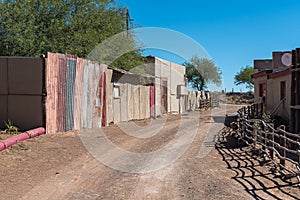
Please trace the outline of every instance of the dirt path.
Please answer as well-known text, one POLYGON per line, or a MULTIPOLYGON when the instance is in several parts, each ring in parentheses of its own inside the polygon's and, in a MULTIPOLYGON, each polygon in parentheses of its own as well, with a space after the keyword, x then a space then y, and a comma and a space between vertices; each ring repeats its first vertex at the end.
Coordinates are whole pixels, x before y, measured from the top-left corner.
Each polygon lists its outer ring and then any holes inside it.
POLYGON ((148 120, 135 123, 143 128, 137 129, 134 124, 112 125, 101 130, 86 130, 79 133, 81 140, 76 133, 69 133, 53 135, 47 135, 27 141, 2 152, 0 158, 0 199, 138 199, 251 199, 297 199, 300 194, 299 189, 291 182, 283 182, 277 179, 268 171, 268 167, 262 167, 258 165, 258 159, 250 157, 248 149, 227 149, 220 144, 215 145, 217 132, 223 125, 225 113, 232 113, 237 110, 238 106, 228 106, 224 108, 204 112, 200 114, 196 112, 181 116, 170 116, 155 121, 151 129, 148 120), (155 171, 150 170, 167 163, 167 166, 155 171), (90 153, 83 144, 90 144, 90 153), (182 155, 176 155, 180 150, 184 150, 182 155), (184 148, 191 140, 192 142, 188 148, 184 148), (135 152, 134 157, 127 152, 135 152), (108 139, 113 145, 104 141, 108 139), (99 150, 95 155, 94 149, 99 150), (161 152, 158 155, 152 152, 161 152), (146 168, 148 172, 143 173, 146 168), (140 137, 135 137, 137 133, 140 137), (137 173, 132 173, 135 169, 137 173), (144 130, 139 132, 135 130, 144 130))

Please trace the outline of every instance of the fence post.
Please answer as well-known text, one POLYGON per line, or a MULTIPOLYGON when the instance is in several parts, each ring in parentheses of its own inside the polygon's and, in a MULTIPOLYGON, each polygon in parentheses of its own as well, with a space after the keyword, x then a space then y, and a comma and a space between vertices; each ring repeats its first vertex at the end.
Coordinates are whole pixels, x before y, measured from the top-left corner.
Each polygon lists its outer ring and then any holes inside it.
MULTIPOLYGON (((275 130, 273 126, 272 125, 272 129, 271 142, 271 144, 272 142, 271 147, 274 148, 274 138, 275 130)), ((270 156, 273 161, 274 158, 274 150, 272 149, 270 149, 270 156)))
POLYGON ((262 146, 262 148, 265 152, 266 148, 267 147, 264 147, 267 145, 266 142, 267 141, 266 136, 266 129, 265 124, 261 121, 258 122, 262 124, 261 137, 262 141, 261 141, 265 146, 262 146))
POLYGON ((258 109, 259 105, 257 104, 255 104, 256 110, 256 118, 259 118, 259 113, 258 109))
POLYGON ((250 106, 248 106, 247 109, 248 115, 248 119, 250 119, 251 111, 250 106))
MULTIPOLYGON (((284 131, 279 131, 281 132, 279 136, 280 136, 280 146, 282 147, 286 147, 286 141, 285 137, 286 135, 284 131)), ((286 157, 286 153, 285 149, 280 149, 280 152, 281 156, 285 158, 286 157)), ((280 159, 280 164, 284 166, 285 166, 285 161, 284 159, 280 159)), ((282 170, 282 167, 281 168, 282 170)))
POLYGON ((298 161, 300 164, 300 150, 298 150, 298 161))
POLYGON ((200 105, 199 109, 202 109, 202 100, 200 100, 200 105))
POLYGON ((260 112, 260 118, 262 118, 263 114, 263 103, 261 103, 260 106, 261 107, 260 112))
POLYGON ((253 144, 256 149, 257 141, 257 128, 254 124, 253 126, 253 132, 252 130, 253 138, 253 144))

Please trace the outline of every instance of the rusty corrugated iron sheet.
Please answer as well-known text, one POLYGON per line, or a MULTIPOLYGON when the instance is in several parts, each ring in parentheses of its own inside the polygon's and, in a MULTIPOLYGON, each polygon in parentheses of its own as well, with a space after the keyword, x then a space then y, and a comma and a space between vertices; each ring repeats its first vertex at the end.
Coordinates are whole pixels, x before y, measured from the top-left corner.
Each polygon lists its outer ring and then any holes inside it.
POLYGON ((59 58, 58 75, 57 94, 57 117, 56 119, 57 127, 56 131, 61 132, 66 130, 66 81, 67 61, 65 57, 61 58, 59 58))

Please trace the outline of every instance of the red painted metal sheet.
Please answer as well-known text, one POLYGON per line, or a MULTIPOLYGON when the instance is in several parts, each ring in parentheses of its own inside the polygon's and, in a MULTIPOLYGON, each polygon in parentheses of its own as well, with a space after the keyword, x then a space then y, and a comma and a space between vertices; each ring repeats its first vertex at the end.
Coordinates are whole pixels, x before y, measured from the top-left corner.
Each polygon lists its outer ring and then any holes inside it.
POLYGON ((47 54, 46 65, 46 89, 47 93, 46 108, 46 132, 49 133, 53 132, 52 133, 56 132, 57 128, 57 121, 56 123, 57 115, 57 96, 58 96, 57 92, 58 88, 57 89, 58 77, 58 73, 59 57, 63 57, 64 56, 62 54, 50 53, 47 54))

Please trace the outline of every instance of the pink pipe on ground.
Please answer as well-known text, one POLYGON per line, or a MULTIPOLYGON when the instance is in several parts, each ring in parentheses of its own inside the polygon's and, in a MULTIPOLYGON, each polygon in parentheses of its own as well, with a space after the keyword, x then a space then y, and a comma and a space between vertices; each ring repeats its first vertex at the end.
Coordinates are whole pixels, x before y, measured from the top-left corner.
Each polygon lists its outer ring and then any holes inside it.
POLYGON ((2 141, 0 141, 0 151, 1 151, 17 143, 40 135, 45 134, 45 129, 43 128, 35 128, 37 129, 30 130, 20 134, 4 140, 2 141))

